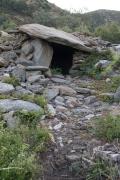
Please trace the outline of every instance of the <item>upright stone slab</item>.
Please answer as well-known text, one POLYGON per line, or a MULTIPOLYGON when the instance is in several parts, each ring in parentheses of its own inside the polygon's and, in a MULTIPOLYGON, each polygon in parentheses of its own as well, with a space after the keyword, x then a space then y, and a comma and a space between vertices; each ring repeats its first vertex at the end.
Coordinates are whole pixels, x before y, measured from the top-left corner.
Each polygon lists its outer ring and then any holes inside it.
POLYGON ((34 65, 43 66, 50 68, 48 67, 50 66, 53 55, 53 48, 46 42, 42 40, 39 39, 35 39, 31 41, 31 45, 32 44, 34 48, 33 59, 34 65))

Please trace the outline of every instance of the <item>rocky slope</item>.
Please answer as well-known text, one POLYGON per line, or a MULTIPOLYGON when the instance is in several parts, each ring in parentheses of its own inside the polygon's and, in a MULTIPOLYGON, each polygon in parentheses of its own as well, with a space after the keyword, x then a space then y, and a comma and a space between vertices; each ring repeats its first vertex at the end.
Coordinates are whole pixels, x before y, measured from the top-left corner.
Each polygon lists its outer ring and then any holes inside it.
MULTIPOLYGON (((41 156, 44 169, 42 176, 45 180, 52 180, 77 179, 81 180, 87 178, 88 170, 94 163, 96 158, 99 157, 104 161, 108 163, 111 162, 113 167, 117 166, 120 172, 120 153, 119 138, 114 142, 111 143, 105 140, 98 139, 90 130, 94 118, 102 117, 110 112, 115 115, 119 115, 120 109, 119 103, 109 104, 111 103, 103 102, 98 96, 103 87, 97 89, 95 85, 96 80, 88 77, 75 77, 59 75, 47 74, 45 73, 46 69, 42 67, 39 69, 26 71, 26 64, 20 64, 18 60, 19 55, 21 52, 28 53, 27 56, 31 57, 31 51, 26 51, 31 49, 30 46, 25 47, 21 50, 21 45, 26 40, 26 36, 12 36, 6 33, 2 33, 0 49, 0 94, 4 95, 0 101, 0 108, 3 114, 4 120, 9 128, 17 126, 16 125, 17 120, 13 114, 16 110, 33 111, 37 112, 42 108, 34 102, 32 102, 28 99, 24 100, 20 98, 24 95, 43 95, 47 100, 46 109, 48 113, 44 116, 40 122, 40 125, 48 128, 52 134, 52 140, 53 142, 46 153, 41 156), (19 83, 15 87, 4 81, 5 78, 14 77, 18 79, 19 83)), ((95 66, 105 68, 110 62, 104 60, 95 66)), ((111 81, 111 77, 103 80, 105 84, 111 81)), ((119 88, 114 95, 120 98, 119 88)), ((106 96, 110 96, 109 92, 107 92, 106 96)), ((98 81, 99 85, 103 81, 98 81)), ((116 180, 120 178, 118 175, 116 180)))
POLYGON ((6 28, 10 28, 13 26, 26 23, 39 23, 44 25, 51 26, 59 28, 64 29, 67 31, 76 31, 76 29, 82 29, 83 27, 93 31, 97 27, 103 25, 107 22, 115 22, 120 23, 120 12, 118 11, 104 10, 99 10, 83 14, 78 13, 76 14, 63 10, 55 5, 50 3, 46 0, 38 0, 40 1, 34 0, 29 1, 31 0, 24 1, 26 0, 15 2, 14 0, 10 0, 8 4, 7 1, 8 0, 4 1, 1 0, 0 3, 1 3, 0 10, 1 11, 0 16, 0 23, 1 27, 6 28))

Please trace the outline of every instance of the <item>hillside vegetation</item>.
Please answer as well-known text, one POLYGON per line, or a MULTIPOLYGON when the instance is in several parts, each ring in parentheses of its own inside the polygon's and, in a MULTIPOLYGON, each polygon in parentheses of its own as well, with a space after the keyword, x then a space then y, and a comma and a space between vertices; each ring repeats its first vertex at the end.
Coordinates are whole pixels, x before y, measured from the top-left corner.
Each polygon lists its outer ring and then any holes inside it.
POLYGON ((9 29, 14 28, 19 25, 21 24, 30 23, 39 23, 48 26, 53 27, 69 32, 75 32, 75 31, 94 34, 102 37, 103 39, 111 41, 116 43, 120 42, 120 13, 119 11, 105 10, 100 10, 82 14, 78 12, 76 13, 70 13, 69 11, 63 10, 53 4, 50 3, 46 0, 0 0, 0 28, 3 29, 9 29))

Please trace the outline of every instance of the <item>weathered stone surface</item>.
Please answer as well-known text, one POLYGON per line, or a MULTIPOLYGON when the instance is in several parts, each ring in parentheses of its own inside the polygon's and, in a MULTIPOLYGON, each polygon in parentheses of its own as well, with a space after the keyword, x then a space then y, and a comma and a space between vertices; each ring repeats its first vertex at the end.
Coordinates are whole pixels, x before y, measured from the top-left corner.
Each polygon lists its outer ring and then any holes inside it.
POLYGON ((21 100, 3 99, 5 100, 0 100, 0 108, 2 112, 7 112, 11 111, 24 110, 33 111, 37 111, 41 110, 41 107, 33 103, 21 100))
POLYGON ((6 52, 1 53, 1 55, 0 56, 6 60, 10 61, 11 60, 15 60, 17 57, 16 53, 13 51, 10 51, 6 52))
POLYGON ((58 86, 55 88, 58 88, 60 92, 61 95, 72 96, 76 95, 76 91, 71 88, 70 87, 61 85, 62 86, 58 86))
POLYGON ((25 70, 32 71, 47 71, 48 69, 48 67, 44 66, 29 66, 25 68, 27 69, 25 70))
POLYGON ((66 80, 61 78, 56 78, 58 77, 54 78, 56 77, 50 79, 52 80, 52 81, 56 83, 66 84, 70 83, 66 80))
POLYGON ((103 160, 108 162, 109 163, 117 163, 117 165, 120 165, 120 152, 116 149, 114 145, 106 144, 103 146, 99 146, 93 149, 94 155, 95 157, 100 158, 103 160))
POLYGON ((34 93, 38 94, 42 94, 44 90, 44 87, 43 86, 39 84, 34 84, 36 85, 29 85, 27 86, 28 90, 32 91, 34 93))
POLYGON ((91 94, 91 90, 87 88, 76 88, 76 91, 81 94, 91 94))
POLYGON ((33 39, 31 43, 34 49, 33 58, 34 65, 43 66, 50 68, 48 67, 50 66, 53 55, 53 50, 51 46, 46 42, 42 40, 38 39, 33 39))
POLYGON ((120 101, 120 86, 119 86, 114 95, 114 99, 117 103, 118 102, 120 101))
POLYGON ((27 56, 31 53, 33 52, 34 48, 30 41, 26 41, 22 46, 22 47, 21 51, 23 56, 27 56))
POLYGON ((85 103, 88 105, 92 103, 96 102, 96 96, 87 96, 89 97, 85 98, 85 103))
POLYGON ((45 96, 49 101, 55 98, 59 93, 59 89, 55 87, 54 88, 50 88, 45 90, 44 93, 45 96))
POLYGON ((22 86, 17 86, 16 89, 15 94, 18 95, 23 95, 32 94, 32 92, 28 90, 21 87, 22 86))
POLYGON ((6 83, 1 83, 0 81, 0 94, 8 94, 14 91, 16 89, 13 87, 14 86, 6 83))
POLYGON ((103 69, 109 66, 111 62, 108 60, 101 60, 96 64, 95 65, 96 70, 97 69, 101 69, 102 68, 103 69))
POLYGON ((49 42, 52 42, 68 46, 73 47, 75 49, 82 50, 87 52, 91 52, 93 50, 90 48, 86 47, 84 43, 78 38, 73 35, 70 34, 63 31, 58 30, 54 28, 47 27, 39 24, 29 24, 21 26, 20 26, 19 30, 22 32, 26 33, 31 36, 34 37, 43 39, 49 42))
POLYGON ((56 111, 52 105, 51 104, 47 104, 48 115, 51 117, 54 117, 56 115, 56 111))
POLYGON ((11 74, 21 81, 24 82, 25 82, 26 78, 26 74, 24 66, 20 65, 18 65, 12 70, 11 74))
POLYGON ((14 116, 14 111, 11 111, 9 112, 5 114, 4 114, 3 118, 6 123, 7 123, 7 127, 12 128, 18 127, 19 123, 18 119, 14 116))
POLYGON ((38 83, 44 79, 45 81, 45 77, 42 75, 32 75, 34 76, 29 76, 27 80, 27 81, 31 83, 38 82, 38 83))
POLYGON ((24 66, 30 66, 34 65, 33 61, 31 61, 21 57, 22 58, 18 58, 16 62, 16 64, 20 64, 24 66))
POLYGON ((0 57, 0 67, 7 67, 9 63, 9 62, 4 59, 5 58, 0 57))

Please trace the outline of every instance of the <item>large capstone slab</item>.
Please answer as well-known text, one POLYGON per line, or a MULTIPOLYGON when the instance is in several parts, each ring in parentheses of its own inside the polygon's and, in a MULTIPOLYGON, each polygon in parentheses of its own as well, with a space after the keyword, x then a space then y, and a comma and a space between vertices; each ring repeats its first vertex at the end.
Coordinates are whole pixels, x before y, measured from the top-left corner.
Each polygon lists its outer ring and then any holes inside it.
POLYGON ((35 111, 36 111, 36 112, 41 110, 41 107, 37 105, 34 103, 29 102, 27 101, 19 100, 7 99, 3 99, 5 100, 0 100, 0 108, 1 112, 7 112, 20 110, 35 111))
POLYGON ((13 85, 5 83, 0 82, 0 94, 8 94, 14 91, 15 89, 13 86, 13 85))
MULTIPOLYGON (((25 24, 27 25, 23 25, 19 27, 19 31, 22 32, 23 32, 29 35, 30 36, 35 38, 39 38, 47 41, 51 43, 55 43, 71 47, 75 49, 84 51, 89 52, 93 51, 92 50, 92 49, 86 46, 85 47, 85 43, 75 36, 69 33, 67 33, 63 31, 58 30, 54 28, 47 27, 39 24, 25 24)), ((40 46, 39 42, 38 44, 38 48, 40 46)))

